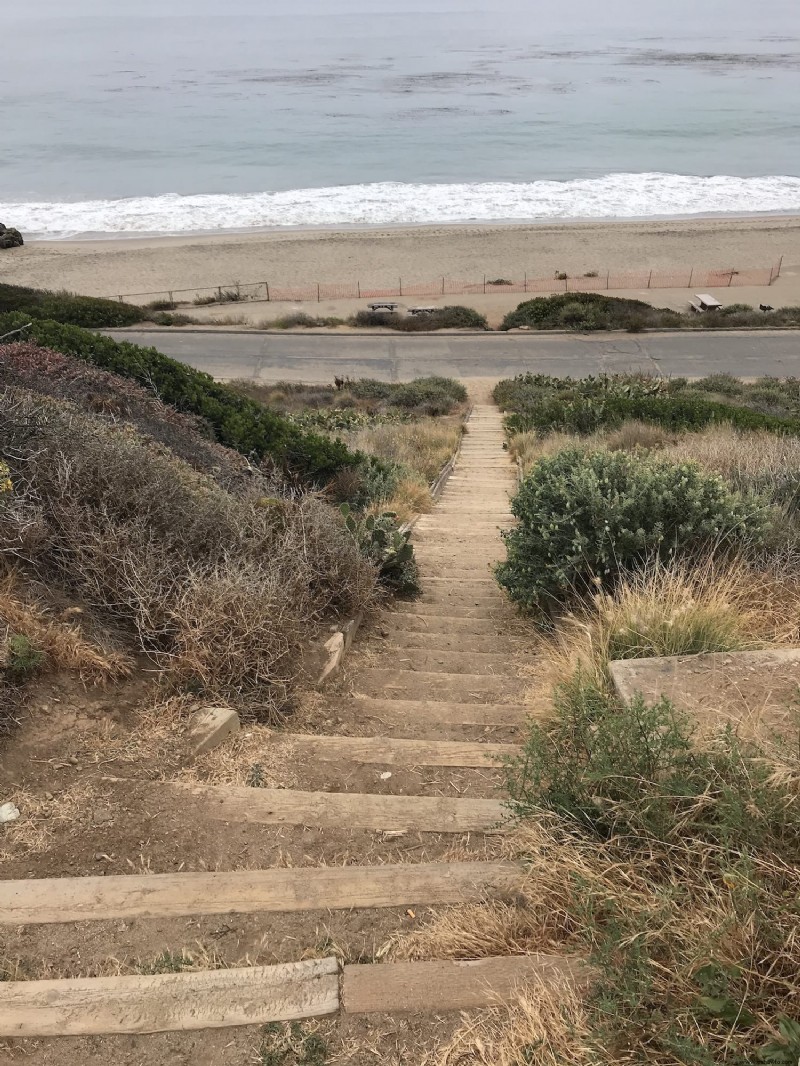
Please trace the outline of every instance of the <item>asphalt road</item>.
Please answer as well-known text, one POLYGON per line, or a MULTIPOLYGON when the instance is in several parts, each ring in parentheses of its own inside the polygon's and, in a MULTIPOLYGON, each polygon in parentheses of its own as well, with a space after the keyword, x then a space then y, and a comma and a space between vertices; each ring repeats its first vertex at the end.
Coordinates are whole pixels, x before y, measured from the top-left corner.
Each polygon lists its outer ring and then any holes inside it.
POLYGON ((523 334, 362 336, 335 334, 269 334, 250 332, 125 331, 109 332, 114 338, 157 347, 160 351, 221 379, 253 379, 269 383, 283 379, 329 384, 335 375, 397 381, 432 374, 462 378, 500 378, 527 371, 576 376, 634 370, 659 371, 666 375, 693 377, 724 371, 740 377, 800 376, 800 332, 544 335, 523 334))

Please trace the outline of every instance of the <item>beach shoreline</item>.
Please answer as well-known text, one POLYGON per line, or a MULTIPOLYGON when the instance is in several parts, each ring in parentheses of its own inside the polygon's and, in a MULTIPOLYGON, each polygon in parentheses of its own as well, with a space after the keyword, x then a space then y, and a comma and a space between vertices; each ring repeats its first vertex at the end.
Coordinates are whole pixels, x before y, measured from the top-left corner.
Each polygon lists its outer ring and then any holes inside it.
POLYGON ((782 276, 791 277, 800 270, 800 216, 774 214, 635 221, 442 224, 417 226, 321 227, 192 235, 70 241, 35 241, 0 254, 0 281, 99 296, 162 293, 175 290, 267 282, 274 285, 349 284, 359 280, 365 287, 396 285, 399 277, 410 285, 441 277, 476 280, 483 278, 550 278, 560 271, 579 277, 594 271, 600 274, 648 270, 668 272, 691 268, 742 271, 773 266, 783 259, 782 276))

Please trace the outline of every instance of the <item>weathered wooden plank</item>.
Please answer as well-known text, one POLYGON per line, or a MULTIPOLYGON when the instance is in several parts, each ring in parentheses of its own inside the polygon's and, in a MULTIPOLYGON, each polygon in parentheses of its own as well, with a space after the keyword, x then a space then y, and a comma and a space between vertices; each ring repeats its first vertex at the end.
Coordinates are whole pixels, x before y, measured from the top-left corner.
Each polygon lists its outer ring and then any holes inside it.
POLYGON ((379 764, 413 766, 464 766, 475 767, 498 766, 501 757, 518 755, 521 750, 517 745, 508 744, 404 739, 377 737, 325 736, 297 734, 276 734, 276 739, 284 738, 296 749, 318 761, 342 763, 347 761, 362 764, 379 764))
POLYGON ((253 870, 170 874, 28 879, 0 882, 0 923, 7 925, 45 924, 149 917, 272 912, 284 913, 323 910, 406 906, 414 904, 442 904, 503 897, 513 892, 521 874, 515 863, 444 863, 253 870))
POLYGON ((165 793, 193 797, 203 804, 205 816, 225 821, 360 829, 383 831, 400 830, 441 833, 502 831, 502 823, 509 819, 508 809, 497 800, 317 792, 226 786, 218 787, 171 782, 152 786, 165 793))
POLYGON ((271 966, 158 975, 0 983, 0 1037, 40 1037, 167 1032, 255 1024, 331 1015, 339 1010, 338 963, 333 957, 271 966))
POLYGON ((556 984, 586 982, 587 968, 578 961, 547 955, 531 955, 464 961, 435 961, 346 965, 343 972, 342 1009, 346 1014, 434 1012, 453 1010, 466 1010, 488 1006, 511 998, 516 987, 526 981, 536 980, 556 984))
POLYGON ((410 721, 430 725, 453 726, 521 726, 535 709, 517 704, 491 703, 465 703, 449 701, 409 700, 355 696, 351 704, 364 716, 377 718, 387 725, 396 725, 410 721))

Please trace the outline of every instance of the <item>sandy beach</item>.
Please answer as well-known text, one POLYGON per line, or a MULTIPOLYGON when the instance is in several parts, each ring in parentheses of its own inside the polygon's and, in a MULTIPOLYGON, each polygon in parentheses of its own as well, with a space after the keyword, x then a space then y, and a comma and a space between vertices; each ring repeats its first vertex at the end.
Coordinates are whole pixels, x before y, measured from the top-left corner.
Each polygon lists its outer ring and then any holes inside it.
POLYGON ((643 222, 449 226, 337 230, 300 230, 206 236, 64 242, 33 242, 0 255, 0 279, 54 289, 64 288, 91 295, 115 295, 264 281, 284 285, 362 281, 368 285, 396 284, 398 278, 417 283, 441 276, 465 279, 486 277, 552 277, 556 270, 579 276, 589 271, 674 270, 690 267, 746 269, 769 266, 784 257, 784 276, 800 264, 800 217, 770 217, 643 222))

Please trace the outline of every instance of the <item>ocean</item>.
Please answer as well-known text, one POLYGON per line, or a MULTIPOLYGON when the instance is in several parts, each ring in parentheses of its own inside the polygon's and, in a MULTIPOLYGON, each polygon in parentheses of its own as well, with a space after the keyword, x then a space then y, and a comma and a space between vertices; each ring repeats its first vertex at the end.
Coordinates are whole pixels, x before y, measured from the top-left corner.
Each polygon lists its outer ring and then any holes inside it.
POLYGON ((171 234, 270 227, 634 218, 800 211, 800 5, 794 0, 649 3, 638 0, 507 0, 413 0, 410 8, 383 0, 113 0, 31 0, 0 15, 3 62, 0 71, 0 220, 35 238, 171 234))

